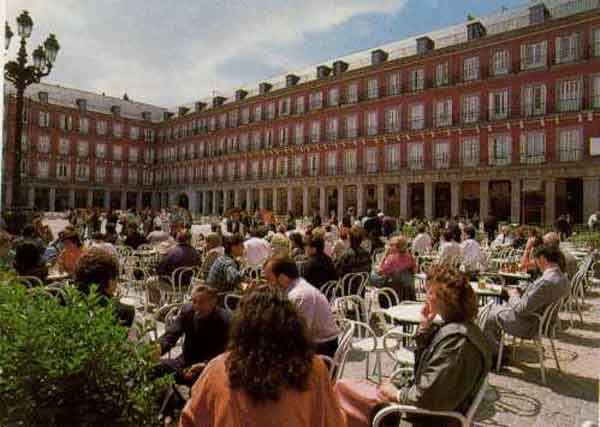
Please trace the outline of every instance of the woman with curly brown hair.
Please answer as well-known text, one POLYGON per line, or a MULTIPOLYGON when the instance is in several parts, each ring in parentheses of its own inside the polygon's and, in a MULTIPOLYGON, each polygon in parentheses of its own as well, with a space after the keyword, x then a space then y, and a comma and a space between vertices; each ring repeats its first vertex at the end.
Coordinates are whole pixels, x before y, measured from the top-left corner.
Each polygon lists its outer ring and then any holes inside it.
MULTIPOLYGON (((428 274, 429 294, 422 311, 422 320, 415 338, 417 346, 415 353, 414 378, 401 384, 385 382, 376 390, 348 380, 341 380, 335 385, 348 416, 348 426, 369 426, 376 411, 390 402, 416 406, 423 409, 437 411, 457 411, 465 413, 490 369, 492 362, 490 347, 480 328, 474 323, 478 310, 476 296, 465 275, 448 266, 441 265, 432 267, 428 274), (364 402, 370 394, 376 403, 369 413, 359 413, 354 402, 364 402)), ((445 418, 423 417, 412 416, 407 420, 417 426, 455 426, 445 418)))
POLYGON ((261 286, 243 297, 233 324, 230 337, 229 352, 214 359, 208 364, 194 387, 180 419, 180 427, 229 426, 285 427, 345 426, 346 422, 332 389, 327 368, 322 360, 314 354, 313 349, 305 334, 305 327, 294 306, 279 289, 268 286, 261 286))

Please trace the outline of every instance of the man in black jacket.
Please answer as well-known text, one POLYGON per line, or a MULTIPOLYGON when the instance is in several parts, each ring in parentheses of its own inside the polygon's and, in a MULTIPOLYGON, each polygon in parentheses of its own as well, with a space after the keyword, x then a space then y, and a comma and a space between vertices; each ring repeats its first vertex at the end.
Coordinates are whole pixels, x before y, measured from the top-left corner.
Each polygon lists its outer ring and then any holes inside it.
POLYGON ((324 241, 322 237, 318 236, 311 236, 308 241, 307 251, 308 259, 304 269, 304 277, 306 281, 318 289, 327 282, 331 280, 337 280, 337 273, 334 265, 330 257, 324 253, 324 241))

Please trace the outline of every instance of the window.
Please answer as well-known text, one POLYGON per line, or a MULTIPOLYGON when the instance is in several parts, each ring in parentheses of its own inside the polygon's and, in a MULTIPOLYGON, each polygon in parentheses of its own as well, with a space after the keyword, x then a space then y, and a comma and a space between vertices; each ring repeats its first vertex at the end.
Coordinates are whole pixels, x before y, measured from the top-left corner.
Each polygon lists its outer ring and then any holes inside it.
POLYGON ((280 116, 284 116, 289 114, 290 112, 290 99, 291 98, 287 97, 279 100, 279 112, 280 116))
POLYGON ((262 149, 262 136, 260 131, 254 131, 253 134, 253 150, 258 150, 262 149))
MULTIPOLYGON (((134 169, 129 168, 131 169, 128 169, 128 182, 131 184, 137 184, 138 180, 138 173, 137 169, 133 168, 134 169)), ((185 173, 185 169, 180 169, 180 173, 185 173)))
POLYGON ((277 176, 280 177, 287 177, 288 173, 287 174, 288 166, 288 161, 287 157, 281 157, 277 159, 277 176))
POLYGON ((528 117, 544 115, 546 111, 546 86, 542 84, 532 85, 524 87, 522 97, 523 101, 523 114, 528 117))
POLYGON ((61 114, 59 118, 59 126, 61 130, 66 131, 71 131, 73 126, 72 123, 72 117, 64 114, 61 114))
POLYGON ((129 162, 132 163, 136 163, 138 160, 138 149, 134 147, 130 147, 129 150, 129 162))
POLYGON ((309 176, 317 176, 319 173, 319 158, 318 154, 309 154, 307 159, 308 161, 308 170, 309 176))
POLYGON ((231 111, 230 110, 228 117, 229 117, 229 121, 230 127, 238 127, 239 123, 238 122, 238 110, 236 109, 231 111))
POLYGON ((39 123, 38 121, 39 127, 49 127, 50 125, 50 113, 45 111, 40 111, 39 114, 39 123))
POLYGON ((600 57, 600 28, 592 30, 592 35, 591 46, 592 56, 596 57, 600 57))
POLYGON ((273 131, 272 129, 269 129, 265 130, 265 148, 269 149, 273 147, 274 143, 273 131))
POLYGON ((465 58, 463 64, 463 81, 466 82, 480 79, 479 78, 479 72, 480 68, 479 57, 475 56, 476 57, 465 58))
POLYGON ((434 123, 435 127, 444 127, 452 125, 452 99, 450 98, 448 99, 436 101, 435 106, 435 112, 434 123))
POLYGON ((246 178, 247 174, 247 166, 246 162, 242 161, 241 163, 240 161, 240 178, 246 178))
POLYGON ((115 160, 120 161, 122 157, 122 147, 118 145, 117 146, 113 146, 113 160, 115 160))
POLYGON ((122 124, 120 123, 113 123, 113 133, 114 137, 119 138, 121 138, 122 134, 122 124))
POLYGON ((295 144, 298 145, 302 145, 304 142, 304 124, 302 123, 297 123, 295 126, 294 132, 295 144))
POLYGON ((102 143, 97 143, 96 146, 96 158, 99 158, 104 159, 106 156, 106 145, 102 143))
MULTIPOLYGON (((149 186, 147 185, 152 185, 153 176, 152 171, 144 171, 143 174, 143 185, 149 186)), ((200 170, 197 168, 195 168, 195 173, 196 173, 200 170)))
POLYGON ((346 131, 347 135, 345 135, 349 138, 354 138, 358 136, 358 118, 357 114, 351 114, 353 115, 346 116, 346 131))
POLYGON ((596 109, 600 108, 600 75, 598 75, 593 77, 592 82, 592 107, 596 109))
POLYGON ((400 107, 391 107, 386 110, 385 114, 386 132, 389 133, 398 132, 400 129, 400 107))
POLYGON ((508 89, 498 91, 490 92, 489 97, 489 120, 497 120, 508 119, 510 112, 510 97, 508 89))
POLYGON ((248 144, 249 138, 248 133, 242 133, 240 137, 240 148, 242 152, 247 152, 248 150, 248 144))
POLYGON ((21 148, 22 152, 26 152, 29 151, 29 140, 26 131, 23 131, 21 134, 21 148))
POLYGON ((327 132, 326 136, 329 141, 333 141, 337 140, 338 136, 338 118, 336 117, 332 117, 327 119, 327 132))
POLYGON ((87 157, 89 152, 89 145, 87 141, 78 141, 77 148, 77 153, 78 157, 87 157))
POLYGON ((337 106, 339 103, 339 89, 337 87, 329 89, 328 94, 328 105, 331 106, 337 106))
MULTIPOLYGON (((222 163, 221 163, 217 165, 217 170, 216 174, 218 179, 221 180, 223 179, 224 173, 224 167, 222 163)), ((180 169, 180 172, 184 171, 184 169, 180 169)))
POLYGON ((218 116, 219 129, 226 129, 227 127, 227 113, 223 113, 218 116))
POLYGON ((529 132, 521 134, 521 163, 528 164, 537 164, 545 162, 545 136, 544 132, 529 132))
POLYGON ((137 140, 139 137, 139 128, 134 126, 131 126, 130 129, 130 139, 135 140, 137 140))
POLYGON ((62 155, 68 155, 70 150, 70 142, 69 140, 65 138, 61 138, 59 141, 59 154, 62 155))
POLYGON ((387 171, 395 171, 400 169, 400 148, 398 144, 393 144, 395 145, 390 145, 386 146, 385 151, 385 162, 387 171))
POLYGON ((105 174, 106 174, 104 166, 96 166, 95 171, 95 181, 98 182, 103 182, 105 179, 105 174))
POLYGON ((498 50, 493 53, 492 58, 492 75, 496 76, 508 74, 510 70, 510 52, 506 49, 501 49, 503 50, 498 50))
POLYGON ((414 104, 410 106, 410 130, 416 130, 423 129, 425 124, 424 109, 424 104, 414 104))
POLYGON ((436 86, 440 87, 441 86, 445 86, 449 84, 449 64, 448 62, 444 62, 436 65, 436 86))
POLYGON ((78 163, 76 166, 76 179, 79 181, 87 181, 89 178, 89 165, 88 165, 84 163, 78 163))
POLYGON ((347 87, 347 102, 350 103, 357 103, 358 101, 358 83, 356 82, 352 82, 354 83, 350 83, 347 87))
POLYGON ((368 95, 368 99, 374 99, 378 98, 379 95, 378 90, 378 80, 375 78, 367 80, 368 95))
POLYGON ((367 120, 366 124, 367 130, 367 135, 372 136, 377 134, 378 132, 378 116, 377 111, 370 111, 368 112, 367 113, 367 120))
POLYGON ((345 150, 344 153, 344 170, 346 174, 352 174, 356 173, 357 169, 357 150, 353 149, 351 150, 345 150))
POLYGON ((298 96, 300 97, 296 98, 296 112, 297 114, 301 114, 304 113, 305 109, 305 100, 304 96, 298 96))
POLYGON ((571 80, 564 80, 558 83, 559 111, 563 112, 574 111, 578 111, 581 109, 582 101, 583 84, 581 79, 573 79, 571 80))
POLYGON ((236 163, 234 162, 228 162, 227 167, 227 176, 228 180, 232 181, 235 179, 236 171, 236 163))
POLYGON ((323 92, 319 91, 318 92, 314 92, 309 95, 309 105, 310 110, 313 110, 322 108, 322 93, 323 92))
POLYGON ((337 152, 333 151, 327 153, 327 175, 333 176, 337 175, 337 152))
POLYGON ((434 168, 439 169, 444 168, 448 168, 450 164, 450 157, 449 142, 447 141, 440 142, 434 143, 434 168))
POLYGON ((547 41, 542 41, 540 42, 521 45, 521 70, 528 70, 547 66, 547 41))
POLYGON ((466 138, 462 140, 460 147, 460 160, 461 166, 466 167, 475 167, 479 165, 480 157, 480 143, 479 138, 466 138))
POLYGON ((408 144, 408 168, 412 170, 419 169, 423 169, 424 165, 423 147, 423 143, 419 142, 413 142, 408 144))
POLYGON ((249 123, 250 111, 249 107, 246 107, 241 110, 241 123, 243 124, 247 124, 249 123))
POLYGON ((320 128, 321 126, 320 121, 313 121, 312 123, 311 121, 310 132, 310 142, 312 143, 316 143, 320 142, 320 128))
POLYGON ((303 168, 303 157, 302 155, 298 155, 294 157, 294 175, 298 177, 298 176, 302 176, 303 168))
POLYGON ((410 71, 409 78, 409 86, 411 91, 419 91, 424 89, 425 70, 422 68, 419 69, 415 69, 410 71))
POLYGON ((387 94, 388 96, 392 96, 399 95, 401 91, 401 74, 399 73, 392 73, 387 76, 387 94))
POLYGON ((279 130, 279 145, 282 146, 287 146, 288 144, 288 127, 280 127, 279 130))
POLYGON ((41 153, 46 153, 46 154, 50 152, 50 136, 48 135, 39 135, 38 140, 38 151, 41 153))
POLYGON ((101 120, 96 122, 96 133, 99 135, 105 135, 107 130, 107 122, 101 120))
POLYGON ((474 123, 479 121, 480 106, 480 99, 479 95, 467 95, 463 97, 462 114, 462 119, 463 123, 474 123))
POLYGON ((582 128, 572 128, 570 129, 559 129, 559 139, 558 158, 560 162, 577 161, 582 160, 583 154, 583 145, 582 128))
POLYGON ((262 105, 256 105, 254 108, 254 121, 257 122, 261 121, 262 119, 262 105))
POLYGON ((267 108, 266 115, 268 120, 272 120, 275 118, 276 114, 276 106, 275 102, 271 102, 267 104, 267 108))
POLYGON ((366 149, 366 172, 369 173, 376 173, 378 170, 378 151, 376 147, 370 147, 366 149))
POLYGON ((566 63, 575 61, 579 60, 580 56, 580 33, 574 33, 566 36, 557 37, 555 43, 555 60, 556 64, 566 63))
POLYGON ((57 170, 56 174, 57 178, 61 180, 68 179, 69 177, 69 167, 68 163, 60 162, 58 163, 57 164, 57 170))
POLYGON ((147 142, 154 142, 155 140, 155 131, 152 129, 145 129, 143 133, 144 133, 144 141, 147 142))
POLYGON ((489 138, 488 147, 488 161, 490 166, 500 166, 509 165, 511 162, 512 144, 512 140, 509 134, 504 134, 500 135, 493 135, 489 138))
POLYGON ((37 162, 37 174, 39 178, 48 178, 49 172, 49 162, 46 160, 41 160, 37 162))
POLYGON ((79 133, 85 135, 89 133, 89 119, 84 117, 80 117, 79 120, 79 133))

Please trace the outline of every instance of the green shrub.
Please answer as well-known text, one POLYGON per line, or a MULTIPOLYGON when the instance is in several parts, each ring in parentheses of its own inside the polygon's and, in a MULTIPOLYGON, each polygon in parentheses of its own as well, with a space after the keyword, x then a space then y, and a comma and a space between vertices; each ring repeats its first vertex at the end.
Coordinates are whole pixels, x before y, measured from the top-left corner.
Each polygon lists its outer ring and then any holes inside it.
POLYGON ((111 304, 101 304, 101 297, 94 293, 88 297, 73 289, 67 289, 62 302, 50 297, 42 290, 28 290, 11 282, 11 276, 1 276, 0 281, 0 397, 0 425, 51 426, 159 426, 158 415, 161 394, 172 378, 155 379, 151 374, 153 364, 150 345, 135 345, 127 340, 127 329, 118 325, 111 304))

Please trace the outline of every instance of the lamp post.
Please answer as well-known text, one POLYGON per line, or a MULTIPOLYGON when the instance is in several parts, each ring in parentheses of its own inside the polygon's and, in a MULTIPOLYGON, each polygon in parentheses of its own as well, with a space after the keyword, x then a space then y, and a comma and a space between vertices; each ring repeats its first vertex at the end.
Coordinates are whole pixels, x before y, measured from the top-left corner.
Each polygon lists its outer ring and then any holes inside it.
MULTIPOLYGON (((19 231, 26 220, 25 205, 21 188, 21 170, 23 115, 24 94, 27 87, 34 83, 39 83, 42 78, 49 75, 60 47, 54 34, 50 34, 42 45, 38 46, 32 53, 33 64, 28 64, 28 55, 26 49, 26 43, 32 32, 33 22, 27 11, 23 11, 17 19, 17 34, 21 38, 16 60, 12 60, 6 63, 4 72, 5 80, 12 83, 16 90, 16 115, 14 137, 14 161, 12 177, 12 219, 8 225, 12 232, 19 231)), ((13 34, 7 22, 5 28, 5 48, 8 49, 13 34)))

